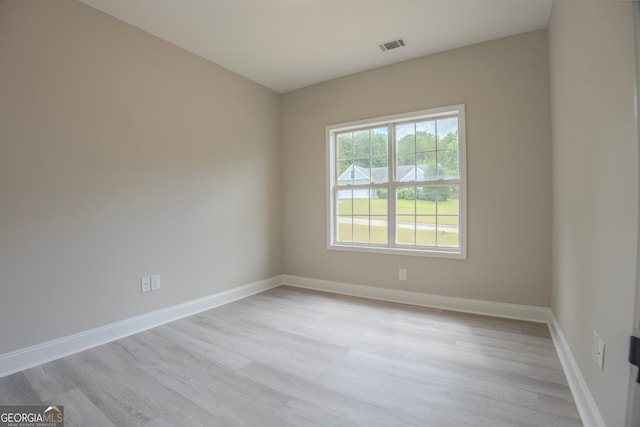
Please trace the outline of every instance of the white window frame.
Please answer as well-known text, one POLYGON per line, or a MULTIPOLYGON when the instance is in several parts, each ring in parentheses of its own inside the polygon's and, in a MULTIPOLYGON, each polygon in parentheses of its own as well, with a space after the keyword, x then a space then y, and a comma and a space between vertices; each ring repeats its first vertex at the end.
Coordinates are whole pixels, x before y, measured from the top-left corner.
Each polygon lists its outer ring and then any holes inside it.
POLYGON ((326 177, 327 235, 327 250, 355 252, 382 253, 387 254, 460 259, 466 259, 467 247, 467 194, 465 104, 454 105, 355 121, 326 126, 326 177), (335 135, 340 132, 363 128, 370 128, 384 125, 392 129, 395 124, 442 117, 458 115, 458 142, 460 169, 459 184, 459 226, 460 248, 438 247, 419 247, 395 246, 395 238, 390 238, 395 232, 395 196, 392 191, 395 162, 395 144, 391 133, 389 147, 389 199, 388 217, 389 238, 386 245, 336 242, 336 220, 337 216, 334 193, 336 189, 336 150, 335 135))

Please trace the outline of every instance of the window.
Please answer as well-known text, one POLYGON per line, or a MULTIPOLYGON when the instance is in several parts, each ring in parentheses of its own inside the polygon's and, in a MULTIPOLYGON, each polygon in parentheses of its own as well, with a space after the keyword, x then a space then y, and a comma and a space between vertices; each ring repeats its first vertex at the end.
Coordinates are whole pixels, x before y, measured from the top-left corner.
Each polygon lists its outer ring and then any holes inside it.
POLYGON ((328 164, 328 247, 331 249, 464 258, 466 254, 466 203, 464 105, 448 107, 336 125, 327 126, 328 164))

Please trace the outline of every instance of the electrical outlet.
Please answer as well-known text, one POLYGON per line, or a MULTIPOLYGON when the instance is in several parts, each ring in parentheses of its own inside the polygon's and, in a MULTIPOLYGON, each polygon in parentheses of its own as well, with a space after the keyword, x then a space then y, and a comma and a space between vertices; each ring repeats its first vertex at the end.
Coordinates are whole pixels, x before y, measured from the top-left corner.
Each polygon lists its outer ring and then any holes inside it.
POLYGON ((161 287, 161 280, 160 275, 152 275, 150 279, 151 279, 151 290, 154 291, 159 290, 161 287))
POLYGON ((605 347, 605 342, 600 338, 598 338, 596 361, 597 365, 599 366, 601 370, 604 370, 605 347))
POLYGON ((408 280, 407 279, 407 269, 405 268, 400 268, 399 271, 399 280, 404 281, 408 280))
POLYGON ((142 278, 141 279, 141 292, 143 293, 151 291, 151 278, 149 277, 144 277, 142 278))

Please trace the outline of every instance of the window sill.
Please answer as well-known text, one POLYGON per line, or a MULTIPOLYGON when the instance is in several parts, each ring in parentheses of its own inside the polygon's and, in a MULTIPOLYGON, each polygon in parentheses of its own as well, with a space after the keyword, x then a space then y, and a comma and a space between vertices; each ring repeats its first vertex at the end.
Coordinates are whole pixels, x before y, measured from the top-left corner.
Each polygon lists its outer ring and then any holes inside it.
POLYGON ((466 260, 466 252, 453 248, 450 250, 415 249, 400 247, 393 248, 385 247, 374 247, 345 244, 329 244, 326 250, 348 252, 355 252, 379 254, 391 255, 410 256, 453 259, 466 260))

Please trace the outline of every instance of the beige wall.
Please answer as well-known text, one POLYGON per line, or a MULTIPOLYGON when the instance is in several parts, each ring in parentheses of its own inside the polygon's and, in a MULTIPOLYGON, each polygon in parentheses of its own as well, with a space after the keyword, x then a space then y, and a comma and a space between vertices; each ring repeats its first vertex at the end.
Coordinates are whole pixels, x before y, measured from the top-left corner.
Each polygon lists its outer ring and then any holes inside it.
POLYGON ((182 302, 282 273, 280 237, 280 205, 278 185, 279 95, 76 1, 0 1, 0 354, 182 302), (159 291, 141 295, 139 279, 152 273, 161 274, 163 289, 159 291))
POLYGON ((629 3, 579 3, 556 0, 551 19, 548 64, 546 30, 538 31, 420 58, 327 82, 281 96, 78 2, 66 1, 0 1, 0 354, 183 302, 280 273, 460 297, 552 307, 608 425, 622 425, 627 380, 626 341, 631 328, 637 235, 638 167, 633 112, 632 26, 629 3), (325 125, 458 103, 466 104, 468 171, 468 260, 458 260, 326 251, 325 125), (591 329, 599 331, 607 343, 607 366, 601 373, 589 358, 591 329), (151 274, 162 274, 163 290, 141 295, 139 278, 151 274), (408 268, 409 281, 397 281, 398 267, 408 268), (551 72, 551 119, 549 113, 549 68, 551 72))
POLYGON ((632 325, 636 267, 638 183, 638 163, 637 140, 634 113, 634 64, 632 10, 630 2, 580 2, 555 0, 549 30, 553 131, 553 279, 552 308, 607 425, 622 426, 624 421, 629 368, 626 358, 632 325), (605 369, 601 372, 590 357, 591 333, 595 328, 606 342, 605 369))
POLYGON ((284 94, 282 102, 282 140, 285 271, 293 275, 452 296, 540 306, 550 306, 551 182, 549 95, 546 31, 542 30, 420 58, 358 74, 284 94), (325 125, 460 103, 466 104, 468 172, 468 260, 461 260, 338 252, 326 250, 325 125), (408 281, 398 281, 398 267, 408 268, 408 281))

